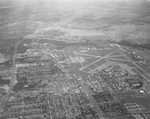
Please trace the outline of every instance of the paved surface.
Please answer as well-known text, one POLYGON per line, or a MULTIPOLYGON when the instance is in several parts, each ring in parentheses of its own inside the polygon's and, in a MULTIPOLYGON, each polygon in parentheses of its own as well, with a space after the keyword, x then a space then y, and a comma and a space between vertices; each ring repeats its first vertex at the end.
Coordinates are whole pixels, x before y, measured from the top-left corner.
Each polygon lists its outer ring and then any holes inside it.
MULTIPOLYGON (((101 119, 103 118, 103 116, 102 112, 97 103, 93 98, 92 93, 93 92, 90 92, 84 85, 80 86, 82 87, 84 91, 88 93, 88 98, 89 96, 90 101, 94 107, 96 111, 100 118, 101 119)), ((74 76, 74 75, 70 73, 66 70, 64 70, 57 62, 56 64, 57 66, 68 75, 71 79, 75 81, 75 82, 78 86, 82 84, 78 81, 78 78, 74 76)))
POLYGON ((13 87, 13 83, 15 79, 15 71, 16 59, 17 53, 17 49, 20 43, 24 41, 25 40, 27 40, 25 38, 20 41, 16 43, 18 44, 15 45, 14 55, 12 60, 12 64, 11 75, 10 87, 6 95, 2 101, 0 105, 0 108, 2 108, 2 107, 5 103, 7 99, 8 98, 11 91, 13 87))

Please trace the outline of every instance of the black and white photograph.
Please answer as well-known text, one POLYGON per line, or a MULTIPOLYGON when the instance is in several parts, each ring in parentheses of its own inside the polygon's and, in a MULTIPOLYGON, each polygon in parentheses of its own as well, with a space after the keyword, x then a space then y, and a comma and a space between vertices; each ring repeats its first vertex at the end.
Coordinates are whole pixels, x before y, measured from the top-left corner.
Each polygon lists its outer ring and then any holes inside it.
POLYGON ((0 119, 150 119, 150 0, 0 0, 0 119))

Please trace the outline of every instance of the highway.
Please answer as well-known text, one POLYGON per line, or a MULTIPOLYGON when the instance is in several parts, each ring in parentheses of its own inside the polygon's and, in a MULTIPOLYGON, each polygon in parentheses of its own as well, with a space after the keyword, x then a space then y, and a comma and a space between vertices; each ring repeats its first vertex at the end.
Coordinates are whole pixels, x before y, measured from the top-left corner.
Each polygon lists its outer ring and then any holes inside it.
MULTIPOLYGON (((134 65, 139 69, 143 71, 144 73, 145 71, 145 70, 138 66, 135 62, 130 60, 131 59, 127 57, 124 53, 126 53, 125 49, 124 51, 123 48, 120 47, 120 45, 116 44, 115 43, 116 47, 117 45, 120 50, 122 54, 123 55, 134 65)), ((145 74, 143 74, 138 71, 136 71, 140 73, 140 75, 148 81, 150 80, 148 78, 143 75, 145 74)))
POLYGON ((98 105, 98 103, 94 100, 92 95, 93 93, 87 89, 84 85, 80 85, 82 84, 77 80, 79 79, 72 74, 68 72, 70 71, 68 71, 62 68, 60 64, 58 64, 55 60, 56 65, 64 72, 67 74, 65 75, 67 75, 73 80, 74 80, 77 85, 82 87, 83 90, 88 93, 88 98, 89 96, 90 101, 94 107, 96 111, 100 118, 101 119, 105 118, 103 117, 103 113, 98 105))
POLYGON ((18 44, 15 45, 14 54, 14 55, 12 59, 12 63, 11 76, 10 83, 10 87, 6 95, 2 101, 1 100, 0 108, 2 108, 2 107, 6 102, 13 87, 13 83, 15 79, 15 73, 16 59, 17 53, 17 49, 20 43, 24 41, 25 40, 27 39, 25 38, 23 39, 16 43, 18 44))
MULTIPOLYGON (((83 90, 88 93, 88 98, 89 96, 90 101, 95 108, 96 111, 100 118, 101 119, 103 118, 102 112, 99 107, 96 101, 93 99, 92 92, 90 92, 84 85, 80 85, 82 84, 78 81, 78 78, 73 75, 74 74, 69 73, 69 71, 62 68, 61 66, 57 61, 53 60, 55 62, 56 66, 58 66, 63 72, 73 80, 74 80, 75 84, 82 87, 83 90)), ((12 59, 12 63, 11 76, 10 87, 6 95, 2 101, 0 105, 0 108, 2 108, 5 104, 8 98, 9 98, 9 94, 11 93, 13 87, 13 83, 16 77, 15 74, 15 72, 16 68, 15 70, 16 63, 17 49, 21 42, 24 42, 22 41, 26 40, 26 38, 22 39, 21 41, 17 42, 17 44, 15 46, 14 55, 12 59)))

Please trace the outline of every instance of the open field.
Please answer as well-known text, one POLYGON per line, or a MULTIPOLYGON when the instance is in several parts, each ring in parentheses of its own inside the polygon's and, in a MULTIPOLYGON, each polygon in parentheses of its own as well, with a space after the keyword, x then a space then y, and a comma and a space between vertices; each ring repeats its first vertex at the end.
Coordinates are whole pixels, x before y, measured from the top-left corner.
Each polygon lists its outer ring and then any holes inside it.
POLYGON ((141 77, 140 79, 142 79, 140 80, 147 82, 145 81, 149 81, 149 78, 141 69, 137 68, 136 69, 132 69, 133 71, 142 76, 141 77))
POLYGON ((104 59, 102 59, 94 63, 95 64, 99 66, 100 66, 106 63, 106 60, 104 59))
POLYGON ((137 67, 132 63, 130 61, 126 61, 122 60, 112 59, 108 58, 107 61, 118 63, 123 64, 121 63, 128 65, 130 67, 136 68, 134 67, 137 67))
MULTIPOLYGON (((72 56, 76 55, 74 56, 77 58, 81 58, 85 59, 82 61, 84 62, 77 62, 77 66, 78 64, 78 63, 82 66, 80 68, 78 67, 78 71, 79 69, 82 73, 82 71, 86 73, 92 72, 93 71, 97 69, 102 66, 104 66, 101 68, 105 68, 108 63, 124 64, 128 66, 133 69, 138 68, 136 65, 138 65, 142 69, 147 71, 148 73, 148 68, 139 62, 139 63, 134 64, 132 60, 131 62, 129 58, 128 57, 128 56, 123 55, 120 51, 117 51, 121 48, 114 49, 113 47, 107 50, 98 50, 100 49, 94 50, 90 50, 82 52, 79 52, 75 51, 75 52, 70 50, 69 54, 72 56)), ((149 77, 148 75, 144 73, 143 75, 147 75, 144 77, 149 77)))
POLYGON ((108 57, 111 58, 121 60, 129 60, 124 56, 110 56, 112 57, 108 57))
POLYGON ((85 68, 80 71, 89 72, 92 70, 89 68, 85 68))
POLYGON ((150 73, 150 69, 144 64, 140 63, 135 63, 141 68, 142 68, 145 72, 150 73))
POLYGON ((68 49, 64 52, 66 52, 68 56, 66 57, 70 57, 71 55, 72 59, 74 57, 76 59, 82 59, 80 58, 84 59, 83 62, 79 62, 79 61, 75 63, 76 62, 72 63, 74 62, 71 63, 70 61, 70 67, 72 67, 72 69, 69 68, 69 72, 70 70, 72 71, 76 74, 80 74, 81 72, 87 73, 92 71, 105 64, 107 61, 105 58, 110 57, 109 56, 109 54, 113 54, 111 53, 116 52, 114 49, 110 48, 109 50, 90 50, 83 52, 71 51, 73 50, 68 49), (106 57, 104 58, 102 57, 106 57), (72 70, 73 69, 75 70, 72 70), (80 73, 79 72, 80 70, 80 73))
POLYGON ((114 51, 116 50, 111 49, 109 50, 102 50, 88 51, 83 54, 95 55, 93 56, 99 56, 103 57, 110 54, 114 51))
POLYGON ((78 76, 82 76, 83 77, 87 75, 88 74, 79 70, 82 66, 81 67, 80 63, 76 63, 74 64, 70 64, 69 69, 68 68, 69 72, 76 74, 78 76))
POLYGON ((109 56, 112 57, 123 55, 118 51, 117 51, 113 53, 109 56))
POLYGON ((105 59, 101 59, 99 60, 96 62, 95 62, 92 64, 84 68, 84 67, 79 70, 86 72, 87 72, 87 73, 99 68, 100 67, 103 65, 105 65, 107 61, 105 59))
POLYGON ((81 57, 83 57, 85 59, 97 58, 101 58, 97 56, 92 56, 87 54, 74 52, 76 55, 76 56, 81 57))
POLYGON ((100 58, 88 58, 90 59, 86 59, 85 62, 81 63, 84 65, 82 66, 86 66, 94 62, 100 58))

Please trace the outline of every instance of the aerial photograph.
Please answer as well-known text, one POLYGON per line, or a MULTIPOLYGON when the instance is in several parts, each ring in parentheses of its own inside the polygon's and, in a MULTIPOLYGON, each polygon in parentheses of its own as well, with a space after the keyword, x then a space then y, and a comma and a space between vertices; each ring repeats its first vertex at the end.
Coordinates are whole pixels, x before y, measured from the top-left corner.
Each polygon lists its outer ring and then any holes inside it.
POLYGON ((0 0, 0 119, 150 119, 150 0, 0 0))

